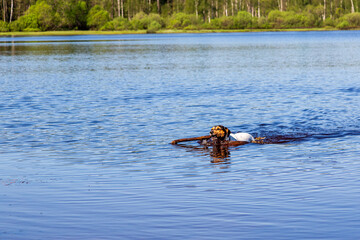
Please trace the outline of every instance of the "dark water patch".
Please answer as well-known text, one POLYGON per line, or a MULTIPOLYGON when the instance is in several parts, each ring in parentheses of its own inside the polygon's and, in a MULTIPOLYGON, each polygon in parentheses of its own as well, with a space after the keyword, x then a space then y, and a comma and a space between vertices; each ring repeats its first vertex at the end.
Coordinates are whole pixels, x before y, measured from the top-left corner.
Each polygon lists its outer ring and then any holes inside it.
POLYGON ((341 92, 348 93, 360 93, 360 87, 348 87, 350 88, 346 88, 340 89, 341 92))
POLYGON ((1 125, 5 128, 13 129, 22 128, 27 128, 33 126, 34 124, 33 122, 29 123, 31 122, 17 122, 19 123, 7 124, 6 123, 1 125))
POLYGON ((299 129, 295 131, 289 130, 283 130, 287 128, 285 126, 282 131, 278 131, 268 132, 264 131, 258 134, 254 134, 255 137, 265 137, 264 142, 266 144, 277 144, 293 142, 306 141, 315 141, 323 139, 334 138, 341 138, 351 136, 360 136, 360 129, 337 129, 321 130, 317 129, 316 131, 309 131, 309 129, 299 129))

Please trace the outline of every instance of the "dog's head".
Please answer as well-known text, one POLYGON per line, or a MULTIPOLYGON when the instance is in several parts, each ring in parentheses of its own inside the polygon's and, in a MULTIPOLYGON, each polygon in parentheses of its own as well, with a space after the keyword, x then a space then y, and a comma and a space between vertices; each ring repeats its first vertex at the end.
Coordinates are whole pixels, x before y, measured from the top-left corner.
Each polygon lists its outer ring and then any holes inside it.
POLYGON ((214 141, 221 141, 228 140, 231 132, 229 129, 221 125, 217 125, 217 126, 212 127, 210 133, 211 139, 214 141))

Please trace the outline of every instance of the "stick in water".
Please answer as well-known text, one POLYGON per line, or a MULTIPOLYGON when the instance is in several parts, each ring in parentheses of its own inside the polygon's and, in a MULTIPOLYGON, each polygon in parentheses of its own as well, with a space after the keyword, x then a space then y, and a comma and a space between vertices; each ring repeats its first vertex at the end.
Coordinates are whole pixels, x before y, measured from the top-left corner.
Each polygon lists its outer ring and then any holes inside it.
POLYGON ((180 142, 191 141, 201 140, 208 139, 212 136, 208 135, 206 136, 196 137, 190 138, 186 138, 174 140, 170 143, 174 145, 180 142))

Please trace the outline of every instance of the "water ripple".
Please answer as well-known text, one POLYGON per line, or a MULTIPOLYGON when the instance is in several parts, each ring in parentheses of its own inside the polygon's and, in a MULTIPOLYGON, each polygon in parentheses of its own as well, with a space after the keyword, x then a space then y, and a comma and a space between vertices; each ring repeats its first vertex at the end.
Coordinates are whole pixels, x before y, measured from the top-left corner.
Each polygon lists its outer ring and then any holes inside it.
POLYGON ((358 69, 360 58, 359 32, 355 31, 335 32, 143 35, 105 36, 0 38, 0 77, 0 204, 5 208, 0 208, 1 238, 14 239, 78 238, 129 239, 178 239, 188 238, 201 239, 237 238, 276 239, 311 238, 318 236, 328 239, 353 239, 359 237, 359 175, 360 123, 358 69), (233 132, 242 131, 267 138, 272 144, 249 144, 230 149, 219 154, 196 143, 180 146, 169 145, 172 139, 207 135, 211 127, 217 124, 225 125, 233 132))

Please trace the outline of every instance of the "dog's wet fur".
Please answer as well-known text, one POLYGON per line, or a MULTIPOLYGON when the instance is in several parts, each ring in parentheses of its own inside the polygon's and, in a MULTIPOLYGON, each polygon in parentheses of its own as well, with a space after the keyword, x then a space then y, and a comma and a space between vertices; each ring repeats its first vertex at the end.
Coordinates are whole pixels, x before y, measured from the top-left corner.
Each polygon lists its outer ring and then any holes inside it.
POLYGON ((213 127, 212 126, 210 133, 210 139, 206 140, 207 144, 211 145, 216 146, 222 145, 228 142, 231 132, 228 128, 221 125, 217 125, 213 127))

